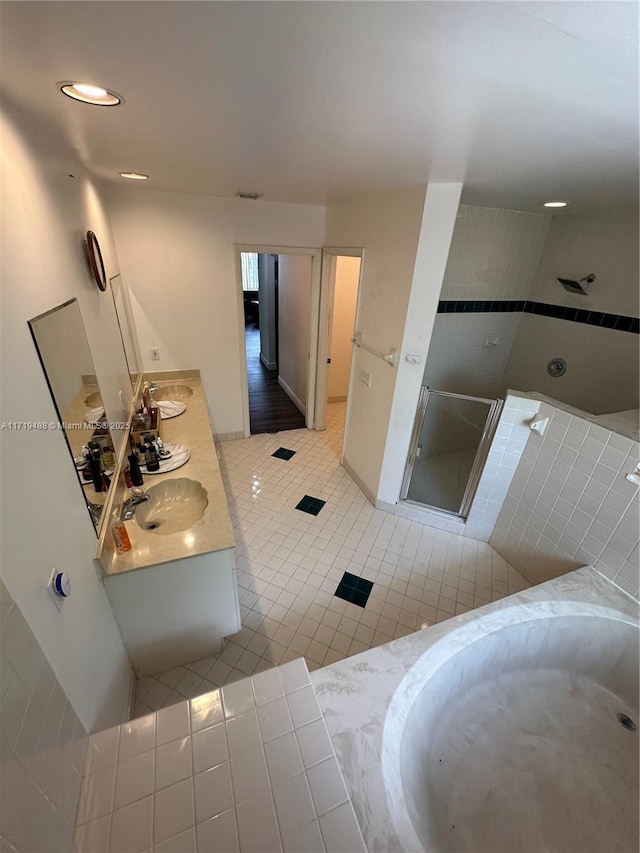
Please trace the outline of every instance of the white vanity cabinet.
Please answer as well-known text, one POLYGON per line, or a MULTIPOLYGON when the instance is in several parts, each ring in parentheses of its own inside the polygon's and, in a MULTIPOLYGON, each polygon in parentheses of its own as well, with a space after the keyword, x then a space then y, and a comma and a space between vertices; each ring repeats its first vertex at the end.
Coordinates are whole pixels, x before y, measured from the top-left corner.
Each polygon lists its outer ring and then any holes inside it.
POLYGON ((139 675, 152 674, 220 652, 223 638, 240 630, 240 616, 235 577, 233 549, 225 549, 104 578, 106 590, 134 666, 139 675))
MULTIPOLYGON (((118 469, 96 553, 107 594, 137 674, 152 674, 221 652, 223 638, 240 630, 241 623, 234 562, 235 540, 204 395, 197 373, 180 377, 181 387, 188 385, 192 392, 184 413, 163 422, 164 444, 183 444, 191 454, 186 464, 170 472, 145 475, 143 489, 153 495, 153 486, 181 478, 196 481, 198 494, 206 490, 207 502, 201 515, 190 527, 163 535, 161 523, 154 530, 143 521, 145 513, 124 522, 133 548, 122 554, 115 549, 111 528, 120 517, 123 502, 129 494, 118 469)), ((126 458, 118 460, 120 468, 126 464, 126 458)), ((172 518, 170 506, 164 521, 172 518)), ((185 518, 177 508, 177 520, 185 518)))

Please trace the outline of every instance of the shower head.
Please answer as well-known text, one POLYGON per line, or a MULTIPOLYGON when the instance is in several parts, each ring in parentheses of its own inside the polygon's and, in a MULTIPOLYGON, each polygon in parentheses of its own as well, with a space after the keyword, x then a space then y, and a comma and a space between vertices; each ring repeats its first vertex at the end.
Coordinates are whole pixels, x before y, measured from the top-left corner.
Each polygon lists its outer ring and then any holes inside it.
POLYGON ((558 277, 558 280, 568 292, 579 294, 586 295, 589 286, 596 278, 596 274, 590 274, 578 280, 558 277))

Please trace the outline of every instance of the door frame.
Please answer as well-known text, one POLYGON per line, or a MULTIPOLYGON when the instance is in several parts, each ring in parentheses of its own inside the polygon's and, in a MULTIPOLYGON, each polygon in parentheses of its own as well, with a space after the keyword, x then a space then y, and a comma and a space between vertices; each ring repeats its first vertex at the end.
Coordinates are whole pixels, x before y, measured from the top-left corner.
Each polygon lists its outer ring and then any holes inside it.
POLYGON ((248 252, 262 254, 293 255, 311 256, 311 299, 309 323, 309 349, 307 371, 307 386, 305 422, 308 428, 312 428, 315 418, 316 382, 318 342, 318 326, 317 319, 319 311, 322 249, 318 248, 236 243, 233 247, 236 282, 236 302, 237 324, 239 336, 244 438, 251 436, 250 427, 248 381, 245 336, 241 261, 241 254, 248 252))
MULTIPOLYGON (((322 269, 318 325, 318 343, 315 413, 314 429, 323 431, 326 427, 327 387, 328 381, 327 359, 330 351, 335 293, 336 258, 341 256, 360 258, 360 266, 355 316, 354 331, 358 328, 358 323, 361 304, 361 290, 365 253, 365 248, 345 247, 325 247, 322 251, 322 269)), ((352 353, 348 391, 343 444, 341 452, 341 462, 344 456, 352 395, 351 391, 354 380, 354 366, 355 360, 352 353)))
POLYGON ((415 416, 410 445, 401 489, 399 502, 422 507, 462 519, 467 519, 483 471, 503 407, 504 402, 503 398, 486 398, 443 391, 422 385, 415 416), (407 497, 418 452, 419 443, 426 414, 429 399, 431 395, 485 403, 489 408, 482 433, 458 511, 448 510, 434 505, 412 500, 407 497))

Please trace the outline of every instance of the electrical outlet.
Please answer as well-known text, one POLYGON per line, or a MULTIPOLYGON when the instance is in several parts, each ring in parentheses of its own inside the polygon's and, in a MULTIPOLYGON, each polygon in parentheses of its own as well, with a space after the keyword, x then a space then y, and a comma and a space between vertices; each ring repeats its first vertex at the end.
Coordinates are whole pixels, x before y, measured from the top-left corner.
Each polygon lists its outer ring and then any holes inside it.
POLYGON ((360 381, 368 387, 370 387, 372 379, 371 374, 364 370, 360 370, 360 381))
POLYGON ((160 360, 160 352, 159 347, 151 347, 151 359, 154 360, 160 360))

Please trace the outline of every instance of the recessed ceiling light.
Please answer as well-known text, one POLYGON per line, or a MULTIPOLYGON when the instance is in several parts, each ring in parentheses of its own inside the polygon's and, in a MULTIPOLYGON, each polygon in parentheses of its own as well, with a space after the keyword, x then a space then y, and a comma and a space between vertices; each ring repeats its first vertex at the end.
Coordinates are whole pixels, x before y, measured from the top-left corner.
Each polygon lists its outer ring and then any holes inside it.
POLYGON ((147 180, 149 176, 145 174, 134 172, 119 172, 120 176, 127 179, 136 180, 147 180))
POLYGON ((74 81, 63 81, 56 84, 60 91, 67 96, 71 98, 91 105, 112 106, 118 105, 124 101, 123 97, 102 87, 86 83, 74 81))
POLYGON ((565 201, 551 201, 549 202, 544 203, 545 208, 546 207, 553 208, 560 208, 565 207, 569 204, 565 201))

